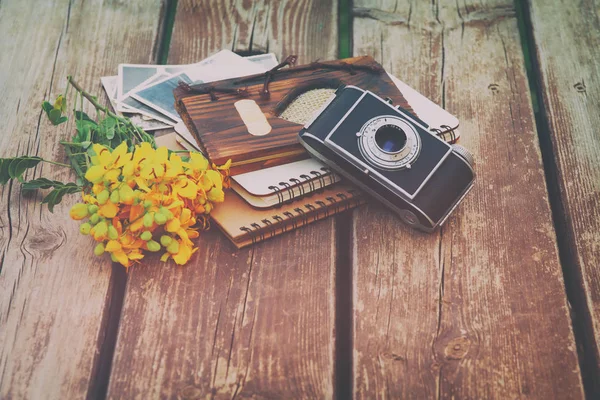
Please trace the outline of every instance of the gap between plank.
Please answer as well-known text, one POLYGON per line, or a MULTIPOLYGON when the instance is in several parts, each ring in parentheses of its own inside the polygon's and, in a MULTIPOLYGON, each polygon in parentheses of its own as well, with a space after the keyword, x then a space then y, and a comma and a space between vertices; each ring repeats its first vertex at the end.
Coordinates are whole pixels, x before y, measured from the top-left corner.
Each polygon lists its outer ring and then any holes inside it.
POLYGON ((164 16, 158 36, 158 50, 156 58, 157 63, 162 65, 167 64, 170 45, 173 30, 177 8, 178 0, 166 0, 166 4, 164 7, 164 16))
POLYGON ((352 228, 352 210, 350 214, 344 213, 336 217, 335 225, 336 235, 335 284, 335 329, 334 362, 334 390, 336 399, 353 399, 353 393, 353 308, 353 274, 352 245, 353 241, 352 228))
MULTIPOLYGON (((87 399, 104 400, 107 396, 112 370, 112 366, 118 335, 128 278, 128 274, 125 268, 119 264, 113 262, 111 273, 109 288, 106 299, 100 332, 98 338, 98 349, 99 353, 95 363, 88 387, 87 399)), ((162 9, 157 36, 156 45, 153 50, 153 60, 159 64, 167 64, 170 43, 177 9, 177 0, 166 0, 162 9)))
MULTIPOLYGON (((348 218, 347 212, 337 217, 335 222, 336 236, 335 283, 335 326, 334 367, 334 391, 336 399, 353 399, 354 372, 353 343, 354 324, 353 315, 353 261, 352 257, 353 235, 353 218, 348 218)), ((348 58, 352 56, 352 0, 338 0, 338 59, 348 58)), ((353 215, 352 210, 348 216, 353 215)))
POLYGON ((540 74, 540 65, 535 50, 535 42, 531 17, 526 0, 515 0, 515 5, 522 46, 531 93, 532 104, 534 111, 537 133, 539 140, 553 221, 557 238, 559 257, 562 268, 567 298, 578 355, 579 364, 586 398, 600 398, 600 382, 596 379, 600 374, 598 367, 600 363, 596 358, 594 336, 591 319, 586 302, 585 294, 581 289, 583 285, 583 278, 577 267, 577 260, 567 222, 562 199, 560 194, 557 163, 553 150, 549 123, 542 96, 542 86, 540 74))
POLYGON ((87 394, 87 400, 98 399, 105 399, 107 394, 112 367, 112 363, 117 339, 127 282, 127 273, 125 267, 116 263, 112 263, 112 268, 109 288, 106 299, 102 320, 102 328, 99 335, 98 344, 99 353, 94 367, 87 394))

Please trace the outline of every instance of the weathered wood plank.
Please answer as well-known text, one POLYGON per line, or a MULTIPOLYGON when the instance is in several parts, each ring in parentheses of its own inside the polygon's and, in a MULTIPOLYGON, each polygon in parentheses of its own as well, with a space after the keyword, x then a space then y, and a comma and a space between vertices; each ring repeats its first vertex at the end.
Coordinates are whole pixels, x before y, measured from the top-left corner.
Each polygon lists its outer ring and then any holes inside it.
POLYGON ((582 323, 584 346, 582 353, 591 385, 589 396, 600 397, 600 348, 600 197, 600 137, 598 131, 600 124, 600 51, 600 10, 594 1, 584 1, 572 5, 536 0, 528 2, 537 63, 535 72, 539 78, 544 113, 542 127, 550 138, 556 170, 555 177, 560 196, 558 220, 562 228, 558 239, 564 241, 567 274, 572 277, 572 293, 578 321, 582 323))
POLYGON ((355 394, 357 398, 436 397, 451 398, 582 398, 583 391, 560 266, 515 15, 512 1, 448 1, 396 3, 392 1, 375 4, 367 0, 354 2, 354 55, 373 54, 384 66, 460 118, 462 143, 476 155, 478 179, 475 187, 441 231, 431 235, 412 232, 380 207, 371 206, 357 211, 354 222, 355 350, 355 394))
MULTIPOLYGON (((68 209, 77 199, 77 195, 66 199, 52 214, 39 204, 41 195, 21 198, 20 185, 14 183, 1 189, 0 218, 0 398, 45 398, 49 399, 84 398, 93 387, 99 353, 104 339, 105 314, 110 304, 110 260, 94 258, 92 241, 78 233, 78 225, 68 218, 68 209)), ((2 69, 0 76, 0 112, 3 125, 0 140, 0 156, 5 157, 28 153, 56 160, 67 160, 57 141, 74 135, 74 126, 70 123, 57 128, 48 123, 40 108, 41 102, 64 91, 66 74, 74 74, 83 86, 96 93, 100 93, 99 76, 115 73, 118 62, 150 62, 160 19, 160 2, 133 1, 124 3, 96 1, 6 1, 0 2, 0 53, 2 69)), ((74 178, 59 167, 43 164, 27 177, 40 176, 66 180, 74 178)))
MULTIPOLYGON (((205 398, 211 396, 217 398, 329 398, 333 395, 335 239, 334 220, 330 219, 256 245, 253 249, 237 250, 215 227, 198 239, 199 251, 188 266, 181 268, 171 265, 150 265, 132 268, 128 278, 127 291, 109 391, 111 398, 205 398)), ((207 1, 195 3, 179 1, 169 57, 169 63, 184 63, 197 61, 224 47, 248 51, 257 31, 271 26, 279 41, 269 40, 269 49, 281 57, 287 50, 283 43, 306 60, 313 57, 307 48, 317 48, 323 58, 336 58, 337 36, 329 24, 316 41, 313 32, 325 12, 331 25, 335 26, 337 5, 333 2, 310 1, 262 3, 207 1), (277 28, 289 23, 296 28, 292 30, 277 28)))

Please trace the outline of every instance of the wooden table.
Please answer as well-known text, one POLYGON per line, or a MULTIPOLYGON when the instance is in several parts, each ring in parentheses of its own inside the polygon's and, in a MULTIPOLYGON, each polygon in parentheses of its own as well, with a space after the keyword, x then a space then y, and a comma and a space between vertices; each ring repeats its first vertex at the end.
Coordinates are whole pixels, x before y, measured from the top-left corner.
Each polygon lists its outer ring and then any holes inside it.
MULTIPOLYGON (((51 213, 39 204, 40 195, 23 198, 16 181, 0 190, 0 398, 66 399, 89 398, 271 399, 276 398, 570 398, 600 398, 600 78, 600 10, 593 0, 575 3, 546 0, 495 0, 373 1, 365 0, 213 1, 3 0, 0 4, 0 109, 1 117, 0 155, 36 154, 49 159, 66 159, 56 141, 74 134, 71 122, 55 129, 43 117, 39 104, 63 91, 69 73, 85 87, 101 94, 99 77, 116 73, 118 63, 191 63, 226 47, 244 54, 275 51, 279 58, 298 53, 300 63, 366 54, 373 55, 385 68, 460 118, 462 143, 477 156, 477 185, 441 230, 429 235, 412 231, 375 203, 237 252, 217 229, 201 236, 192 264, 184 268, 155 261, 126 270, 92 255, 93 244, 66 215, 75 195, 51 213)), ((27 176, 70 177, 58 167, 43 165, 27 176)))

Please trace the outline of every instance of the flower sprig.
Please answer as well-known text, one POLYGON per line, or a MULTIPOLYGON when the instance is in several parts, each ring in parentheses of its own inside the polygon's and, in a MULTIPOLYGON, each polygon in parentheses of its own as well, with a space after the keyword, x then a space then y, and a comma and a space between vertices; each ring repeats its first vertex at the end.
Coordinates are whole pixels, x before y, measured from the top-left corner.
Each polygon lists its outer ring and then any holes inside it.
MULTIPOLYGON (((98 243, 94 252, 98 255, 108 252, 113 260, 127 267, 144 257, 142 250, 153 252, 164 251, 161 260, 165 261, 171 258, 178 264, 184 265, 196 250, 191 239, 198 237, 198 229, 208 227, 207 215, 215 204, 224 200, 223 186, 226 175, 211 167, 202 154, 194 153, 184 158, 174 153, 169 154, 165 147, 153 148, 147 143, 137 144, 131 153, 124 142, 112 151, 99 144, 92 145, 91 165, 84 178, 93 184, 91 193, 83 195, 83 203, 74 204, 69 213, 74 220, 87 220, 80 225, 80 233, 91 235, 98 243)), ((229 167, 224 166, 223 172, 229 167)))
POLYGON ((208 228, 208 215, 215 205, 224 200, 223 188, 227 186, 230 162, 223 166, 211 165, 201 153, 192 152, 182 156, 163 147, 157 148, 153 136, 131 122, 128 118, 116 115, 98 102, 96 98, 85 91, 69 75, 67 89, 54 103, 43 102, 42 108, 53 125, 59 125, 69 120, 66 115, 68 88, 73 86, 75 93, 74 110, 76 133, 69 141, 61 141, 70 164, 46 160, 36 156, 28 156, 0 159, 0 185, 15 179, 20 180, 23 190, 53 189, 41 202, 47 203, 50 210, 67 194, 80 193, 83 200, 70 209, 70 217, 81 222, 79 232, 93 237, 98 243, 93 251, 97 256, 108 252, 113 260, 127 267, 144 258, 144 251, 162 252, 161 261, 172 259, 176 264, 184 265, 197 249, 191 240, 199 236, 199 230, 208 228), (41 161, 72 168, 78 181, 65 183, 40 177, 26 182, 23 177, 26 170, 37 166, 41 161), (83 112, 83 99, 90 102, 96 110, 97 120, 93 119, 83 112))

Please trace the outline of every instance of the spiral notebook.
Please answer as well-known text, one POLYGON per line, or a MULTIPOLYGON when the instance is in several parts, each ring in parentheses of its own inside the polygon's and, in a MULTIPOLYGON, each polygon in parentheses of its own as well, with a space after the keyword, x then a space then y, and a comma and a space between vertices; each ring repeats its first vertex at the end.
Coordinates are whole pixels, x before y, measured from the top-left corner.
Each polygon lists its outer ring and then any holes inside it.
POLYGON ((213 220, 238 249, 270 238, 295 229, 313 222, 356 207, 364 202, 363 197, 359 191, 344 183, 340 183, 333 186, 315 192, 308 197, 290 202, 286 202, 279 207, 263 210, 250 207, 241 197, 231 190, 226 193, 224 203, 220 203, 212 210, 210 215, 213 220))
POLYGON ((258 208, 267 208, 279 205, 286 201, 301 198, 317 190, 333 184, 340 180, 338 176, 321 163, 314 159, 307 159, 274 167, 232 176, 231 183, 233 189, 251 205, 258 208))

